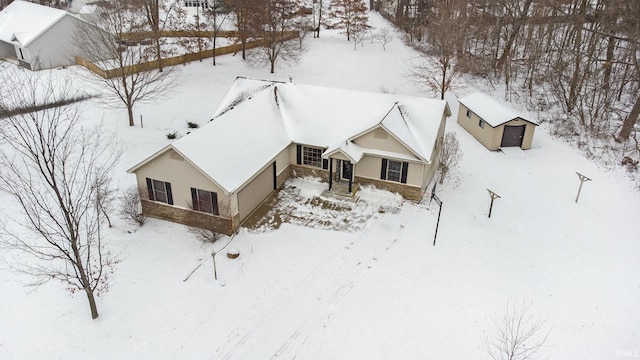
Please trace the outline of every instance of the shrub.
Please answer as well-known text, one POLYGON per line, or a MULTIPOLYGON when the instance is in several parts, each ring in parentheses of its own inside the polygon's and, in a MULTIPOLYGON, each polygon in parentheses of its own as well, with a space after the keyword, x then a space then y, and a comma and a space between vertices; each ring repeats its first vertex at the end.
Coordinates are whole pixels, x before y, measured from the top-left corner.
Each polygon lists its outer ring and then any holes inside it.
POLYGON ((188 231, 192 234, 199 240, 205 242, 209 242, 213 243, 214 242, 220 238, 220 234, 213 230, 205 229, 194 227, 189 227, 188 231))
POLYGON ((141 226, 146 222, 146 218, 142 212, 142 208, 140 194, 141 189, 134 185, 128 188, 124 193, 120 201, 120 209, 119 213, 123 218, 141 226))
POLYGON ((457 166, 461 159, 463 154, 462 150, 460 149, 458 140, 454 132, 449 131, 445 135, 443 141, 440 157, 440 163, 438 167, 440 172, 440 176, 439 183, 442 184, 446 175, 448 171, 457 166))
POLYGON ((172 140, 177 138, 178 136, 178 132, 176 131, 172 131, 174 132, 170 132, 166 134, 167 139, 172 140))
POLYGON ((188 128, 193 129, 195 129, 199 127, 199 124, 189 121, 187 123, 188 128))

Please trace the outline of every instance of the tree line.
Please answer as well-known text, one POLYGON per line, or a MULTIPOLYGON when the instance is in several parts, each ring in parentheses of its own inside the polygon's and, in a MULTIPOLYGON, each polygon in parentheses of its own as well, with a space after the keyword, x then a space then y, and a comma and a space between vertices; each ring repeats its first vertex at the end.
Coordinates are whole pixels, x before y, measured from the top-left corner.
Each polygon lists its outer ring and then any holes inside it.
POLYGON ((523 96, 531 109, 544 112, 554 103, 564 111, 560 118, 546 119, 552 122, 554 131, 561 135, 620 143, 622 148, 635 147, 636 158, 640 151, 638 147, 636 125, 640 112, 640 55, 639 50, 640 28, 640 1, 593 0, 385 0, 374 2, 373 6, 407 33, 409 42, 431 55, 435 62, 428 73, 417 71, 443 94, 451 85, 456 73, 469 73, 482 76, 503 85, 507 99, 513 96, 523 96))

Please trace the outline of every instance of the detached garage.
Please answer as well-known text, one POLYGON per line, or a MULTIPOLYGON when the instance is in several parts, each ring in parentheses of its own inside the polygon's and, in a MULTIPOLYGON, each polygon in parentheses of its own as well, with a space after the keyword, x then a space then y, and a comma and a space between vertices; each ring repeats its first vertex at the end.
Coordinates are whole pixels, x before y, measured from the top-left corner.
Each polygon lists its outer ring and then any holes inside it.
POLYGON ((535 129, 538 124, 522 116, 503 104, 483 93, 474 93, 458 100, 460 104, 457 122, 468 132, 476 138, 481 143, 490 150, 497 150, 503 147, 513 147, 517 146, 523 149, 530 149, 535 129))

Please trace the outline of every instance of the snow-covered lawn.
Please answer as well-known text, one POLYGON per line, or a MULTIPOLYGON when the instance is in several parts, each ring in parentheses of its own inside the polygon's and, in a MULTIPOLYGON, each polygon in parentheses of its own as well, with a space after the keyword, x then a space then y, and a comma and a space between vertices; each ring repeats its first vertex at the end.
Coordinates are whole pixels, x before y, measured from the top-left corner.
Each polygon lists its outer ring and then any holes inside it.
MULTIPOLYGON (((367 188, 360 192, 361 201, 345 216, 362 219, 349 231, 284 223, 278 230, 241 231, 237 236, 209 244, 199 243, 183 226, 153 219, 139 229, 119 219, 105 234, 122 260, 113 275, 109 292, 98 300, 99 318, 92 322, 83 294, 71 295, 55 282, 30 290, 21 286, 27 279, 8 271, 0 271, 0 359, 487 359, 483 344, 508 302, 529 302, 532 313, 545 319, 549 336, 539 359, 616 359, 616 351, 640 351, 640 195, 623 173, 604 170, 538 127, 531 150, 508 149, 503 152, 489 152, 456 124, 457 104, 452 94, 448 99, 454 113, 446 126, 457 133, 464 153, 463 161, 437 193, 444 203, 436 247, 432 245, 437 215, 436 204, 404 202, 393 194, 367 188), (579 203, 574 202, 579 182, 576 170, 594 179, 584 184, 579 203), (500 195, 488 219, 489 188, 500 195), (214 279, 211 251, 222 251, 216 257, 218 280, 214 279), (224 255, 231 248, 239 249, 240 258, 230 260, 224 255)), ((367 41, 356 52, 343 36, 323 30, 320 39, 309 39, 309 50, 297 66, 276 68, 277 74, 246 66, 238 56, 219 56, 216 68, 208 62, 181 65, 181 80, 172 95, 160 103, 138 106, 135 117, 144 116, 144 127, 127 128, 126 110, 102 108, 95 100, 88 101, 87 122, 101 121, 121 139, 126 151, 115 178, 121 190, 135 182, 125 170, 169 141, 164 134, 176 130, 185 135, 188 121, 206 123, 235 77, 249 76, 331 86, 419 95, 419 90, 404 77, 410 58, 416 55, 396 39, 385 50, 367 41)), ((295 196, 283 196, 280 206, 290 206, 317 225, 346 218, 330 209, 300 207, 322 192, 323 185, 311 179, 294 179, 295 196)), ((386 26, 380 18, 372 15, 373 26, 386 26)), ((13 211, 12 203, 4 201, 4 211, 13 211)), ((75 66, 64 73, 85 72, 75 66)))

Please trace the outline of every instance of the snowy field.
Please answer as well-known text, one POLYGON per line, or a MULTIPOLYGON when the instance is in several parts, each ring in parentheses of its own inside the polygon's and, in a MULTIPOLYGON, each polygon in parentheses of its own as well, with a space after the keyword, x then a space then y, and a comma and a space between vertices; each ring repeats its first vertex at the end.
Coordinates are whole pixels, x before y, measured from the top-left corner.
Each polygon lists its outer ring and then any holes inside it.
MULTIPOLYGON (((226 237, 212 245, 199 242, 182 225, 151 219, 140 229, 119 219, 105 234, 121 260, 111 278, 110 291, 98 300, 99 319, 91 320, 86 299, 80 292, 72 295, 56 282, 32 289, 23 286, 29 279, 5 270, 0 272, 0 359, 483 359, 489 358, 482 346, 508 303, 529 303, 532 315, 543 318, 548 338, 538 359, 611 359, 640 353, 640 194, 624 173, 604 169, 546 133, 544 124, 536 130, 532 150, 508 149, 503 152, 489 152, 456 124, 457 97, 482 88, 473 79, 465 79, 448 99, 454 113, 446 126, 457 133, 464 155, 461 165, 437 191, 444 203, 436 247, 432 245, 437 215, 436 205, 408 203, 393 194, 368 188, 361 190, 361 203, 345 215, 317 209, 305 213, 324 224, 332 218, 348 216, 359 219, 349 231, 284 223, 278 230, 242 231, 232 239, 226 237), (576 170, 594 179, 584 185, 579 203, 574 202, 579 183, 576 170), (500 194, 488 219, 489 202, 488 188, 500 194), (218 280, 214 279, 211 251, 223 251, 217 257, 218 280), (223 255, 231 247, 240 251, 240 258, 232 260, 223 255)), ((86 103, 86 122, 102 122, 120 138, 125 151, 115 177, 121 190, 135 183, 125 170, 169 142, 165 135, 173 130, 185 135, 188 121, 205 124, 237 75, 364 90, 424 95, 405 75, 414 53, 396 38, 386 49, 366 41, 355 52, 344 36, 324 30, 319 39, 307 39, 309 48, 299 64, 290 67, 279 64, 273 76, 264 68, 251 68, 238 55, 219 56, 216 68, 208 61, 181 66, 180 82, 164 101, 136 107, 136 120, 142 115, 145 127, 128 127, 125 109, 107 109, 95 100, 86 103)), ((318 196, 326 185, 311 179, 296 179, 289 182, 303 199, 318 196)), ((54 71, 57 75, 85 73, 81 67, 54 71)), ((388 25, 373 13, 370 20, 377 29, 388 25)), ((16 210, 3 194, 4 213, 16 210)))

